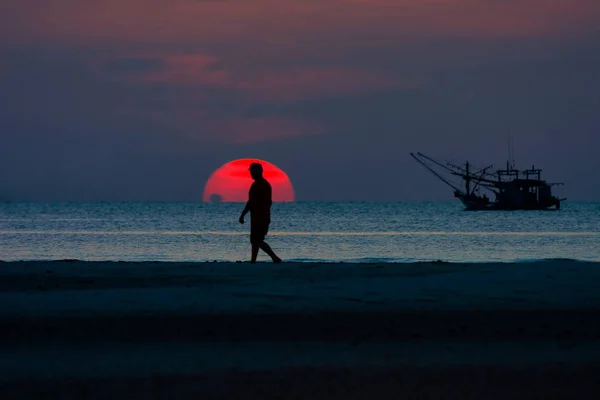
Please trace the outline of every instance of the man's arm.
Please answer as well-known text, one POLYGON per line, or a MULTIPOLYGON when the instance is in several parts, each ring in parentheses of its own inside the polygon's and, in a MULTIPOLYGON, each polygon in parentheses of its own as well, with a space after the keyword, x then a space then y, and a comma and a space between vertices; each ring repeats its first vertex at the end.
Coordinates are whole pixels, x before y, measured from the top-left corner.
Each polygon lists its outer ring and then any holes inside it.
POLYGON ((239 219, 239 221, 242 225, 244 222, 244 218, 247 213, 251 210, 253 199, 255 197, 253 192, 254 184, 255 183, 253 183, 250 188, 248 195, 248 200, 245 206, 239 219))
POLYGON ((246 214, 250 211, 250 201, 248 201, 245 206, 239 219, 239 221, 242 225, 244 222, 244 218, 246 214))

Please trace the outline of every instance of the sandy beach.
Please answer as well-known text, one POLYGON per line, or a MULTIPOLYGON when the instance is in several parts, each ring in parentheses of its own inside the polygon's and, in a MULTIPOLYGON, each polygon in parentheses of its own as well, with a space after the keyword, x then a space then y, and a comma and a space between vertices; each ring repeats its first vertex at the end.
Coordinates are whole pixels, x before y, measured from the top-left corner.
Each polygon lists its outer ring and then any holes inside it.
POLYGON ((0 392, 2 399, 23 398, 230 398, 458 398, 465 399, 574 398, 597 398, 600 367, 600 264, 564 260, 508 264, 481 263, 475 264, 431 263, 398 264, 298 263, 136 263, 64 261, 0 263, 0 392))

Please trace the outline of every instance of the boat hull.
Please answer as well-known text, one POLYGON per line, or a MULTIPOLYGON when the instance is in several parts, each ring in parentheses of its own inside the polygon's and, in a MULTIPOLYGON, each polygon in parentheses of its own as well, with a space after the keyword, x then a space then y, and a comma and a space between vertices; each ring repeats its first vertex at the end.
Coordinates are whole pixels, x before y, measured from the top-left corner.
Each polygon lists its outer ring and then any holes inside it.
POLYGON ((550 201, 546 203, 513 204, 507 204, 496 201, 496 202, 487 201, 478 196, 468 196, 463 193, 455 193, 455 196, 465 205, 465 210, 472 211, 492 211, 496 210, 503 211, 526 210, 536 210, 540 211, 545 210, 560 210, 560 199, 554 198, 550 201))

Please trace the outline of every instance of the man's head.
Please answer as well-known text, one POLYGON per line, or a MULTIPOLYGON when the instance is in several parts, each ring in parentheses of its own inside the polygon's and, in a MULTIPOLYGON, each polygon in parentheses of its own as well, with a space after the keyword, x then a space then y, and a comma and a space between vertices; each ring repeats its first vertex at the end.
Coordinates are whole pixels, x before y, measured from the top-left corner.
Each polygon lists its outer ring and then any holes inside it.
POLYGON ((251 175, 253 179, 257 179, 262 177, 263 173, 263 169, 262 164, 258 163, 253 163, 249 166, 249 170, 251 175))

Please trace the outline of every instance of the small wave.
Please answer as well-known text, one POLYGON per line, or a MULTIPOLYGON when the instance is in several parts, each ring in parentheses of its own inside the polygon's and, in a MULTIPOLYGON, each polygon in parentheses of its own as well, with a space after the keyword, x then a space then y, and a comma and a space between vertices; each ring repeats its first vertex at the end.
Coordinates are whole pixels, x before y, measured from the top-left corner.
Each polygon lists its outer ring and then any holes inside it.
POLYGON ((534 263, 555 262, 600 262, 600 259, 585 260, 581 259, 567 258, 563 258, 557 257, 559 258, 550 258, 528 259, 520 259, 513 261, 516 263, 534 263))
MULTIPOLYGON (((455 264, 470 265, 493 264, 535 264, 572 263, 596 263, 600 264, 600 259, 593 259, 589 260, 583 259, 561 258, 525 259, 511 260, 472 260, 468 261, 454 260, 415 260, 380 258, 327 259, 294 258, 285 260, 281 265, 292 264, 370 264, 374 265, 379 264, 427 265, 448 265, 455 264)), ((249 261, 231 260, 203 259, 174 261, 166 260, 146 260, 142 259, 138 260, 119 260, 115 259, 97 260, 73 259, 34 259, 12 260, 0 260, 0 263, 52 263, 95 264, 113 263, 124 264, 196 264, 216 263, 225 264, 246 263, 249 261)), ((270 264, 270 261, 259 261, 259 264, 270 264)))

